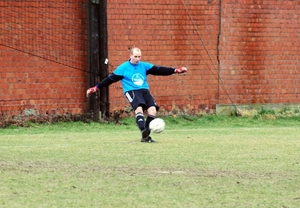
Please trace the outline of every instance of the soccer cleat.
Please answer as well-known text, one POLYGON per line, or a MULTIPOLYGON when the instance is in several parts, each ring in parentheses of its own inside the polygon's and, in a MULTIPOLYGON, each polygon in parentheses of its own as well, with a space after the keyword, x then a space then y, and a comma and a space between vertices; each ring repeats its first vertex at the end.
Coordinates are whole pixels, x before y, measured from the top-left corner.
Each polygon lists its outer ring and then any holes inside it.
POLYGON ((145 128, 142 132, 142 137, 143 139, 147 139, 149 137, 150 133, 151 132, 149 128, 145 128))
POLYGON ((142 138, 141 141, 142 142, 154 143, 156 141, 154 140, 150 137, 146 137, 148 138, 142 138))

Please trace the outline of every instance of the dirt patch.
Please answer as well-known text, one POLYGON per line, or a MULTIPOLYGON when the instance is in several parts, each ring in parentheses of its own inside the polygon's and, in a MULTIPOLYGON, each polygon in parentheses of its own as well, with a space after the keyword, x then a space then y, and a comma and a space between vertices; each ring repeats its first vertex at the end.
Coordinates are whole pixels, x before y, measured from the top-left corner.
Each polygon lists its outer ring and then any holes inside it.
MULTIPOLYGON (((93 114, 89 113, 86 113, 82 114, 76 114, 54 115, 48 115, 40 116, 42 115, 28 116, 17 116, 3 117, 5 116, 0 117, 0 128, 6 128, 11 126, 26 127, 30 127, 31 122, 32 123, 39 124, 47 123, 51 124, 59 122, 76 122, 80 121, 86 123, 92 122, 93 120, 93 114)), ((103 118, 103 122, 104 121, 112 122, 118 124, 122 116, 123 111, 115 111, 111 113, 109 118, 103 118)))
POLYGON ((54 172, 58 171, 67 174, 71 172, 72 174, 77 173, 88 175, 102 174, 106 175, 115 174, 126 174, 134 176, 136 175, 155 176, 172 175, 177 176, 218 178, 226 177, 253 180, 257 180, 280 179, 284 178, 295 179, 297 176, 287 172, 274 172, 260 173, 253 171, 242 172, 242 171, 215 170, 193 169, 162 169, 155 167, 142 167, 140 168, 124 166, 102 166, 92 165, 88 166, 84 165, 75 165, 59 163, 49 163, 34 161, 36 162, 26 162, 8 161, 0 160, 0 171, 12 171, 32 173, 33 174, 43 172, 54 172))

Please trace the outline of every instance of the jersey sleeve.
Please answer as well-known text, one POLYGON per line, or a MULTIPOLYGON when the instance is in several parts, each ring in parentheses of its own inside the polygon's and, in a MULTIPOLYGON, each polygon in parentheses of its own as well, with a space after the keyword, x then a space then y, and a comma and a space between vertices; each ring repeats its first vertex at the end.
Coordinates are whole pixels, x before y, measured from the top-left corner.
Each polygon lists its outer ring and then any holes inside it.
POLYGON ((119 80, 123 79, 123 76, 114 74, 113 72, 112 74, 107 77, 100 82, 100 83, 96 85, 98 89, 103 88, 101 87, 106 87, 110 85, 115 82, 119 81, 119 80))
POLYGON ((120 76, 124 76, 124 66, 123 68, 121 64, 119 67, 117 67, 113 73, 114 74, 120 76))
POLYGON ((151 69, 154 65, 150 63, 146 62, 144 62, 145 65, 147 69, 146 71, 150 71, 148 70, 151 69))
POLYGON ((148 74, 157 75, 166 76, 171 75, 175 73, 175 68, 162 66, 157 66, 153 65, 147 72, 147 76, 148 74))

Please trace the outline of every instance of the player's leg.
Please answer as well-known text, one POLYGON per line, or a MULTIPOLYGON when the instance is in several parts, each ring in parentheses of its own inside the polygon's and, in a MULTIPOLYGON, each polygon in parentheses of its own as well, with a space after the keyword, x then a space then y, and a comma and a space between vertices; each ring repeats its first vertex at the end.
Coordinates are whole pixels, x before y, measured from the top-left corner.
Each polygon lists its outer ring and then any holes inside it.
POLYGON ((157 112, 157 111, 159 108, 155 102, 154 98, 148 89, 144 94, 144 98, 146 102, 147 108, 148 106, 147 110, 147 114, 148 114, 145 125, 145 128, 149 128, 149 125, 151 121, 155 119, 157 112))
POLYGON ((140 106, 136 108, 135 111, 135 116, 137 125, 140 130, 143 131, 145 127, 145 120, 143 112, 143 108, 140 106))
MULTIPOLYGON (((150 130, 149 128, 145 128, 145 122, 143 112, 144 111, 143 107, 139 106, 135 111, 136 115, 136 121, 139 128, 141 130, 142 136, 141 142, 156 142, 149 136, 151 131, 150 130)), ((147 119, 147 121, 149 117, 148 115, 147 119)))
POLYGON ((143 112, 144 112, 144 109, 146 105, 145 101, 143 100, 143 96, 142 96, 140 91, 129 91, 125 93, 125 96, 128 101, 131 105, 134 110, 135 114, 135 117, 137 125, 141 132, 142 131, 143 131, 145 127, 145 120, 143 112))
POLYGON ((149 128, 149 126, 150 122, 156 118, 157 110, 159 108, 155 102, 154 98, 149 91, 148 89, 147 91, 145 91, 143 95, 146 102, 147 107, 147 116, 148 114, 145 124, 145 128, 142 132, 142 136, 145 141, 145 139, 149 142, 156 142, 149 136, 151 132, 151 131, 149 128))
MULTIPOLYGON (((151 106, 155 105, 154 100, 151 94, 146 90, 133 90, 135 91, 130 91, 125 93, 125 96, 128 101, 131 105, 134 110, 135 114, 136 122, 138 126, 142 133, 142 137, 141 142, 155 142, 149 136, 150 132, 150 128, 145 128, 146 124, 145 125, 145 120, 143 112, 146 110, 155 116, 157 114, 153 112, 152 113, 151 106), (146 102, 145 98, 149 99, 149 94, 151 98, 152 97, 152 102, 151 99, 147 101, 146 102), (145 91, 147 96, 145 96, 144 97, 145 91), (150 104, 150 107, 147 106, 150 104), (150 112, 149 109, 149 107, 150 108, 150 112)), ((148 122, 150 123, 151 118, 148 122)), ((146 127, 149 127, 149 123, 148 126, 146 127)), ((149 115, 147 118, 148 119, 149 115)))
POLYGON ((150 136, 151 131, 149 127, 150 122, 154 119, 155 119, 156 111, 155 106, 153 110, 153 106, 151 106, 147 111, 148 115, 145 123, 145 128, 142 132, 142 138, 141 142, 155 142, 150 136))
POLYGON ((152 106, 148 108, 147 111, 148 116, 147 117, 145 124, 145 128, 149 128, 149 126, 150 122, 156 118, 156 112, 157 114, 156 107, 154 106, 152 106))

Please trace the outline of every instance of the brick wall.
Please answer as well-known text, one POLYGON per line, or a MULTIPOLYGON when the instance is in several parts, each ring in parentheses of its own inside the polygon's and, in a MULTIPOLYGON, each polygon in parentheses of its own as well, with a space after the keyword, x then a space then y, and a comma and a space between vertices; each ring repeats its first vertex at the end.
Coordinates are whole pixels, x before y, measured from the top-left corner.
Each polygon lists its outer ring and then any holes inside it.
POLYGON ((1 97, 0 104, 0 111, 3 116, 39 115, 66 114, 66 113, 75 114, 83 112, 85 100, 83 96, 85 92, 86 84, 85 74, 81 72, 74 73, 74 69, 69 67, 63 66, 54 62, 45 60, 4 46, 0 46, 0 65, 1 69, 0 78, 0 93, 1 97))
POLYGON ((277 1, 273 0, 224 0, 222 4, 222 23, 220 41, 220 73, 224 86, 220 92, 220 103, 230 104, 232 102, 239 104, 266 103, 300 103, 300 96, 299 92, 300 82, 300 66, 299 62, 300 56, 300 52, 299 48, 300 44, 300 2, 291 0, 277 1), (228 93, 231 99, 230 101, 225 93, 228 93))
POLYGON ((71 2, 52 0, 47 1, 1 1, 0 6, 0 115, 5 116, 41 115, 64 114, 68 113, 73 114, 81 113, 85 110, 86 99, 84 95, 87 86, 86 63, 87 57, 86 48, 86 9, 82 0, 74 0, 71 2))
MULTIPOLYGON (((182 66, 186 66, 189 70, 188 75, 174 75, 166 77, 148 76, 151 91, 155 98, 157 103, 161 106, 161 111, 169 112, 173 110, 186 112, 190 113, 202 111, 208 111, 213 108, 217 101, 218 90, 217 53, 217 48, 219 28, 219 1, 215 1, 199 0, 182 1, 169 1, 164 0, 160 1, 150 0, 136 1, 120 0, 118 1, 108 0, 108 23, 110 70, 114 70, 117 66, 128 59, 129 55, 129 49, 133 46, 137 46, 141 48, 144 61, 148 61, 156 65, 171 66, 175 67, 182 66)), ((110 98, 112 109, 122 108, 129 105, 123 96, 120 84, 115 84, 110 87, 111 96, 110 98)))
MULTIPOLYGON (((212 112, 218 104, 287 103, 300 103, 299 82, 300 74, 299 53, 300 27, 300 1, 288 0, 281 1, 269 0, 171 0, 108 0, 109 70, 112 71, 129 57, 129 49, 133 46, 141 47, 143 54, 143 60, 157 65, 172 66, 187 66, 189 70, 187 75, 174 75, 165 77, 149 76, 151 91, 161 108, 161 112, 179 111, 189 113, 212 112)), ((46 1, 0 1, 0 113, 5 116, 31 114, 83 113, 87 108, 85 94, 87 87, 86 59, 87 51, 86 0, 75 0, 71 2, 63 2, 56 0, 46 1), (41 28, 29 30, 35 27, 41 28)), ((129 106, 123 95, 120 83, 114 83, 110 88, 111 111, 123 109, 129 106)))

